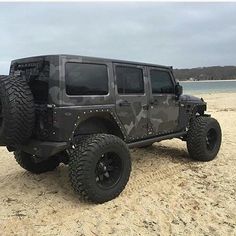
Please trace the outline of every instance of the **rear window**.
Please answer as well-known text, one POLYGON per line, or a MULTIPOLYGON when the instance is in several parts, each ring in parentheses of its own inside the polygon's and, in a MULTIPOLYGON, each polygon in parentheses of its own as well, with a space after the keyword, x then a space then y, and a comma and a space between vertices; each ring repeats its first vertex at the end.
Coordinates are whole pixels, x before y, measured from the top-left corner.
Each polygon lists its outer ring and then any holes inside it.
POLYGON ((108 77, 107 66, 102 64, 77 63, 67 63, 66 66, 66 93, 69 95, 104 95, 108 94, 108 77))
POLYGON ((40 61, 32 62, 21 63, 15 62, 15 63, 11 65, 10 72, 11 75, 17 74, 18 75, 19 74, 26 79, 29 84, 29 85, 34 97, 35 103, 47 103, 48 99, 48 88, 49 88, 48 84, 50 69, 49 61, 45 61, 44 60, 40 61))
POLYGON ((49 75, 49 62, 47 61, 38 61, 36 62, 21 63, 15 62, 12 66, 11 64, 10 73, 12 75, 14 75, 14 73, 18 72, 22 73, 20 74, 25 77, 27 81, 34 80, 48 81, 49 75))

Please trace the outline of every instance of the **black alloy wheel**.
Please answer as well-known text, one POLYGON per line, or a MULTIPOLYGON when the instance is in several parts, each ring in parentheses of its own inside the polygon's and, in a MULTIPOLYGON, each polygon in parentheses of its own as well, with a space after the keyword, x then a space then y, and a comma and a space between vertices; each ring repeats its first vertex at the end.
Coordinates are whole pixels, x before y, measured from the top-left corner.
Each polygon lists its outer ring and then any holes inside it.
POLYGON ((122 174, 122 158, 120 157, 115 153, 110 152, 102 155, 96 166, 95 172, 96 176, 96 181, 98 185, 102 188, 112 188, 119 180, 122 174))

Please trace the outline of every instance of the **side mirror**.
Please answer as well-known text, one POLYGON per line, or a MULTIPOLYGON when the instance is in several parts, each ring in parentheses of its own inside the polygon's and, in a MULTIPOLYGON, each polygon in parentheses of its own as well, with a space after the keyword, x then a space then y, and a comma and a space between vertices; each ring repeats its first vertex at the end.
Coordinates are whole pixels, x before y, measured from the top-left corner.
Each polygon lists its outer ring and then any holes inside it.
POLYGON ((175 87, 175 93, 178 98, 183 92, 183 88, 178 82, 175 87))

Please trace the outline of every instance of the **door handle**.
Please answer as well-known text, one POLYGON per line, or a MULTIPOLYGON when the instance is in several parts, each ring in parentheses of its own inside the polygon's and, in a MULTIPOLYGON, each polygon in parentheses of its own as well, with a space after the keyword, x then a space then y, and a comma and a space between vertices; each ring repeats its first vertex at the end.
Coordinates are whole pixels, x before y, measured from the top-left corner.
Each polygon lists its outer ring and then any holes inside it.
POLYGON ((121 101, 119 104, 119 106, 124 106, 122 107, 127 106, 125 107, 130 106, 130 103, 129 102, 125 100, 126 101, 121 101))

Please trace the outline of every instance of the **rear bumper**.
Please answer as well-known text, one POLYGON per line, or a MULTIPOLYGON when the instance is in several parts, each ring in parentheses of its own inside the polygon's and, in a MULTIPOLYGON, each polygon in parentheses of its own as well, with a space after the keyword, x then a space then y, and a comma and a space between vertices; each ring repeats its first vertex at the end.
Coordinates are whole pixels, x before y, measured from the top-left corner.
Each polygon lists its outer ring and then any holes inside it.
POLYGON ((27 144, 22 146, 21 149, 23 151, 36 156, 39 159, 47 159, 47 158, 56 154, 66 149, 69 145, 67 142, 48 142, 36 140, 30 140, 27 144))

